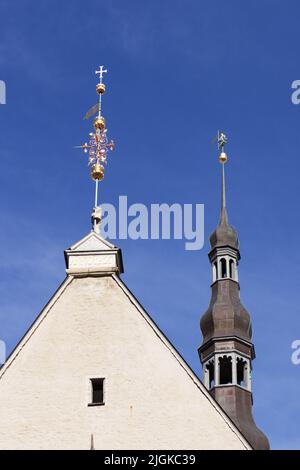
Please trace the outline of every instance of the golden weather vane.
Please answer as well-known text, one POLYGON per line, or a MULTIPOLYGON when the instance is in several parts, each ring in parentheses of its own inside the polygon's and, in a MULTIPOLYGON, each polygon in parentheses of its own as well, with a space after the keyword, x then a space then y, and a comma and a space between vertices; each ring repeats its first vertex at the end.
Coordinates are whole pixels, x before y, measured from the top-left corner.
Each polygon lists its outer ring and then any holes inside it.
POLYGON ((89 133, 89 141, 80 146, 75 147, 83 149, 84 153, 88 153, 89 156, 88 163, 91 168, 91 177, 95 182, 95 209, 98 208, 98 188, 99 182, 103 180, 105 171, 105 166, 107 163, 108 152, 114 149, 115 145, 113 140, 108 141, 105 117, 102 116, 102 96, 104 93, 106 88, 103 82, 103 74, 108 72, 103 66, 100 66, 98 71, 94 72, 99 76, 99 82, 96 86, 96 91, 99 98, 98 103, 91 108, 85 115, 84 119, 88 119, 97 112, 98 114, 93 122, 94 132, 89 133))
POLYGON ((227 155, 224 150, 225 144, 227 144, 228 140, 227 137, 224 132, 220 131, 218 131, 217 136, 213 139, 212 143, 217 143, 218 147, 219 152, 220 151, 219 157, 219 161, 221 164, 225 164, 226 163, 228 158, 227 155))

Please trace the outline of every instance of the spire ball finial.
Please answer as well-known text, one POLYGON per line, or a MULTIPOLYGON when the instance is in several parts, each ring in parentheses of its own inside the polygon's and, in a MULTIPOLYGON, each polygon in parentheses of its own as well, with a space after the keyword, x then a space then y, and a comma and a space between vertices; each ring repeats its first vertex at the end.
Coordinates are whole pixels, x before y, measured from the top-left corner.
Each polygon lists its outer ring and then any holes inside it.
POLYGON ((102 181, 104 177, 104 171, 105 171, 104 167, 97 162, 97 163, 92 166, 91 175, 91 176, 94 181, 102 181))
POLYGON ((101 83, 98 83, 96 86, 96 91, 100 96, 100 94, 104 94, 104 93, 106 89, 105 84, 101 83))
POLYGON ((95 129, 104 130, 106 127, 106 122, 104 117, 102 116, 98 116, 94 119, 94 123, 93 124, 95 129))
POLYGON ((225 164, 226 163, 228 159, 227 154, 223 151, 222 151, 219 156, 219 161, 221 164, 225 164))

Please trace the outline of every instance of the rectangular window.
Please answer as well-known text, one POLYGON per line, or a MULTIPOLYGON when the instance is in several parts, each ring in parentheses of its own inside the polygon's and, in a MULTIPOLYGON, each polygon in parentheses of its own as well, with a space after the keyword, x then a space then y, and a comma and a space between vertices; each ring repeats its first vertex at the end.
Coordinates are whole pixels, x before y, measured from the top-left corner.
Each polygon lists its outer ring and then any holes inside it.
POLYGON ((92 378, 91 380, 90 378, 91 384, 91 403, 89 403, 89 406, 104 405, 104 378, 92 378))

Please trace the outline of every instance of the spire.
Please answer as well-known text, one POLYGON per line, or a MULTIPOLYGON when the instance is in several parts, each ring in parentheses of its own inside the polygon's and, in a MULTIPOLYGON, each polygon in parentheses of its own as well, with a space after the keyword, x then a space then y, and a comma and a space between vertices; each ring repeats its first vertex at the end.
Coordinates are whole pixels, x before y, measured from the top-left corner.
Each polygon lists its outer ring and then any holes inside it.
POLYGON ((102 215, 101 210, 98 204, 99 182, 103 180, 105 171, 105 166, 107 163, 108 152, 114 149, 115 145, 113 140, 108 140, 107 134, 106 121, 102 113, 102 95, 105 93, 106 87, 103 81, 103 75, 108 71, 101 65, 95 73, 99 76, 99 81, 96 86, 96 92, 98 95, 98 103, 88 110, 84 118, 85 120, 97 113, 93 123, 94 132, 89 133, 89 141, 80 146, 75 147, 83 149, 84 153, 88 153, 89 155, 88 163, 91 168, 91 177, 95 182, 95 200, 92 215, 92 230, 99 234, 102 215))
POLYGON ((210 237, 211 249, 209 254, 212 270, 211 300, 208 309, 201 318, 200 325, 203 337, 203 342, 199 349, 199 354, 203 369, 205 385, 211 394, 220 404, 255 449, 269 449, 268 438, 257 428, 252 415, 252 362, 255 357, 254 346, 251 339, 252 335, 251 316, 240 301, 240 289, 238 281, 238 264, 240 258, 237 233, 233 227, 229 224, 226 206, 225 177, 225 164, 228 160, 224 149, 227 139, 224 133, 218 133, 217 140, 220 152, 219 159, 222 166, 221 201, 221 212, 218 226, 210 237))
POLYGON ((221 209, 220 220, 220 224, 228 224, 228 217, 226 205, 226 194, 225 175, 225 166, 223 162, 222 165, 222 180, 221 199, 221 209))
POLYGON ((219 161, 221 165, 221 210, 220 215, 219 222, 217 227, 210 237, 210 241, 212 249, 218 246, 230 246, 235 249, 238 249, 238 238, 237 233, 233 227, 229 224, 226 203, 226 194, 225 171, 225 164, 228 159, 227 155, 224 150, 225 143, 226 145, 228 141, 226 135, 222 132, 218 131, 217 137, 215 139, 218 145, 218 149, 220 152, 219 157, 219 161))
POLYGON ((66 271, 68 275, 77 276, 99 276, 115 274, 120 275, 123 271, 122 253, 120 249, 109 242, 101 234, 102 209, 98 202, 99 190, 99 183, 103 180, 109 152, 114 149, 114 142, 108 139, 107 134, 106 121, 102 113, 102 96, 105 92, 106 88, 103 80, 104 74, 108 72, 102 65, 96 72, 99 77, 99 81, 96 85, 96 92, 98 96, 98 102, 88 110, 84 117, 87 120, 96 114, 93 123, 94 131, 89 134, 89 141, 77 147, 83 149, 84 153, 88 155, 88 164, 91 168, 91 177, 95 184, 95 199, 91 215, 92 231, 82 239, 65 251, 66 271))

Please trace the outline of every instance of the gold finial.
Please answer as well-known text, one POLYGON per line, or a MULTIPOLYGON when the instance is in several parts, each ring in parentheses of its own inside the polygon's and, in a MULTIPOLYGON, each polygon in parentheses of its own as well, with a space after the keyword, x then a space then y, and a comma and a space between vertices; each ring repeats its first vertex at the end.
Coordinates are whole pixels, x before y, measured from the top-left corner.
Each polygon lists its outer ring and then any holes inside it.
POLYGON ((101 164, 97 162, 97 163, 92 166, 91 175, 92 179, 95 181, 101 181, 104 177, 104 168, 101 164))
POLYGON ((106 124, 105 119, 103 116, 98 116, 94 119, 94 123, 93 123, 95 130, 99 129, 101 131, 105 129, 106 128, 106 124))
POLYGON ((219 161, 221 164, 225 164, 226 163, 228 159, 227 154, 223 151, 222 151, 219 156, 219 161))
POLYGON ((106 88, 104 84, 102 83, 100 83, 96 85, 96 92, 99 94, 104 94, 106 88))
POLYGON ((91 178, 96 182, 95 193, 95 208, 98 208, 98 183, 103 180, 105 171, 105 166, 107 163, 108 152, 114 149, 115 145, 113 140, 108 141, 107 134, 106 123, 105 119, 102 115, 102 96, 105 91, 105 86, 103 82, 103 74, 108 72, 102 65, 99 68, 95 73, 99 75, 99 82, 96 86, 96 91, 98 95, 99 99, 98 103, 88 110, 84 118, 84 119, 88 119, 96 113, 98 113, 93 122, 94 132, 89 133, 89 141, 76 148, 82 148, 84 152, 89 154, 89 166, 91 166, 91 178))

